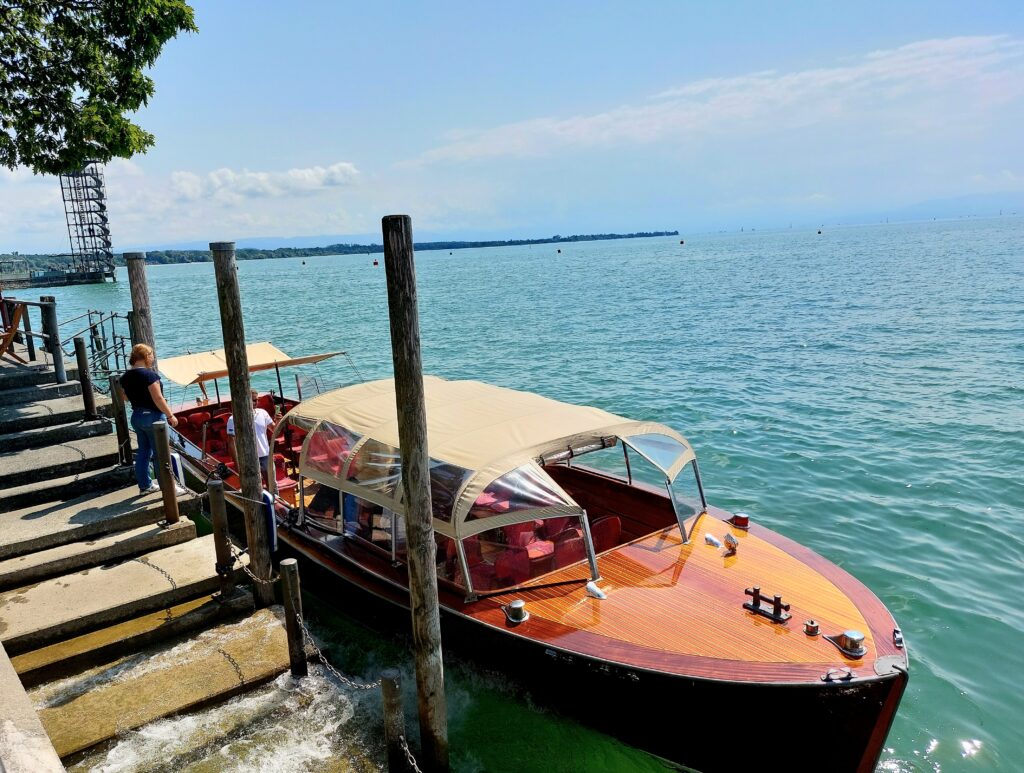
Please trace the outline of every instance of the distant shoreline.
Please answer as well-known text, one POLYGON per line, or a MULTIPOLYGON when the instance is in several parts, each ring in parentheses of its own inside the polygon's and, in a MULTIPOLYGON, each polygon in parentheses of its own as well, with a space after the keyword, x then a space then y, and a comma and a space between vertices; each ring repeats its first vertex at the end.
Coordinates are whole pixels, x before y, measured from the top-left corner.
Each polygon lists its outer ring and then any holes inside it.
MULTIPOLYGON (((678 230, 673 231, 639 232, 624 234, 593 234, 564 236, 556 235, 548 238, 486 241, 441 241, 414 243, 415 250, 423 251, 522 246, 526 245, 557 244, 609 240, 678 236, 678 230)), ((383 253, 382 244, 334 244, 323 247, 263 249, 251 248, 240 248, 236 250, 237 260, 251 260, 383 253)), ((212 256, 208 250, 156 250, 147 252, 146 263, 157 265, 212 262, 212 256)), ((19 255, 14 257, 28 261, 33 268, 41 268, 49 265, 60 259, 49 255, 19 255)), ((119 266, 125 265, 122 254, 118 255, 115 262, 119 266)))

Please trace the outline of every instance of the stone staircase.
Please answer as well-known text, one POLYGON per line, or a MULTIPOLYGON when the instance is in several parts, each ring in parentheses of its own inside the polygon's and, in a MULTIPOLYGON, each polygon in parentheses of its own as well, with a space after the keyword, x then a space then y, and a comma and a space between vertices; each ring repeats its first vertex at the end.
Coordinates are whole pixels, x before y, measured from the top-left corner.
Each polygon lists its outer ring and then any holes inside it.
MULTIPOLYGON (((24 706, 26 695, 14 695, 18 680, 3 676, 13 670, 27 684, 37 685, 139 653, 146 646, 146 657, 158 657, 213 626, 252 613, 252 595, 241 589, 222 599, 212 536, 197 536, 196 524, 187 516, 199 511, 200 499, 191 492, 178 496, 180 520, 169 526, 160 493, 139 494, 132 468, 121 466, 107 398, 97 396, 98 419, 86 419, 77 373, 71 368, 68 383, 56 385, 52 368, 0 360, 0 678, 0 706, 10 706, 26 739, 39 734, 24 706)), ((264 616, 252 617, 242 641, 274 647, 247 663, 245 651, 221 644, 195 648, 187 688, 171 690, 177 697, 150 692, 146 708, 118 694, 105 702, 101 690, 41 711, 45 726, 62 756, 103 741, 113 734, 153 718, 235 694, 252 682, 273 677, 287 669, 288 658, 282 625, 264 616), (102 710, 105 725, 84 731, 82 717, 102 710), (204 679, 202 670, 220 662, 229 676, 204 679)), ((0 727, 0 769, 11 762, 0 727)), ((45 754, 38 759, 42 770, 61 769, 46 766, 45 754)), ((174 683, 173 669, 164 678, 167 686, 174 683)), ((8 710, 0 707, 0 726, 8 710)))

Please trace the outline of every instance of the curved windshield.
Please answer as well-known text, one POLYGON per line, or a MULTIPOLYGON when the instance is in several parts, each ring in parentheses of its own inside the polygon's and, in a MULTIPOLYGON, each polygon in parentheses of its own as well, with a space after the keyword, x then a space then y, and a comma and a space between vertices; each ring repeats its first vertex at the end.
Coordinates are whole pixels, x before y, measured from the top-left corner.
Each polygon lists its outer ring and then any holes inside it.
POLYGON ((687 451, 686 446, 670 436, 658 433, 650 433, 623 438, 624 442, 630 446, 667 474, 680 457, 687 451))

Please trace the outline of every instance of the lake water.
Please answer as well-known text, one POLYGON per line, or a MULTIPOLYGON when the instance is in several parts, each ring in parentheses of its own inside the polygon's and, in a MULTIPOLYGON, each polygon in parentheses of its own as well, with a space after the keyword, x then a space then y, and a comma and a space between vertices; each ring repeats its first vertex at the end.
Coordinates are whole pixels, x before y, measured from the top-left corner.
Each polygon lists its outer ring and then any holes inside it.
MULTIPOLYGON (((902 626, 911 659, 911 681, 889 738, 882 771, 1019 770, 1024 764, 1022 509, 1024 505, 1024 218, 931 223, 700 235, 668 238, 417 253, 425 370, 451 378, 476 378, 673 425, 693 442, 710 502, 738 510, 809 547, 856 575, 886 603, 902 626)), ((322 678, 298 688, 284 677, 261 692, 201 715, 158 723, 88 762, 102 770, 156 769, 158 759, 178 770, 319 770, 331 756, 382 758, 372 726, 379 715, 374 701, 334 687, 322 678), (205 743, 198 729, 222 723, 233 727, 230 743, 205 743)), ((392 375, 384 269, 366 255, 241 262, 239 272, 248 340, 270 340, 292 355, 344 348, 366 379, 392 375)), ((457 770, 664 770, 656 759, 535 706, 528 695, 496 675, 457 660, 447 669, 451 745, 457 770)), ((158 351, 164 355, 221 347, 212 263, 148 268, 158 351)), ((368 678, 405 657, 403 642, 366 628, 325 601, 310 598, 317 627, 341 669, 368 678)), ((124 311, 131 306, 126 280, 116 284, 55 289, 62 320, 88 308, 124 311)), ((354 379, 349 364, 340 357, 319 368, 327 379, 354 379)), ((800 754, 795 728, 791 752, 800 754)))

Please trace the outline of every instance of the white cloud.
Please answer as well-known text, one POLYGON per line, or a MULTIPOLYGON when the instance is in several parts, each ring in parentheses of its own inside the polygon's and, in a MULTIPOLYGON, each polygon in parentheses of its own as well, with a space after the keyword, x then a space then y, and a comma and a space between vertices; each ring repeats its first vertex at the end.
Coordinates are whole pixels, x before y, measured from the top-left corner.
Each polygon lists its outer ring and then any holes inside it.
POLYGON ((174 172, 171 176, 172 189, 183 200, 192 201, 207 198, 236 201, 247 198, 276 198, 290 196, 315 194, 328 188, 348 186, 354 183, 360 174, 355 166, 348 162, 339 162, 326 167, 322 166, 290 169, 282 172, 263 172, 246 170, 237 171, 227 168, 221 168, 210 172, 204 176, 185 171, 174 172))
POLYGON ((921 41, 890 50, 870 52, 851 64, 789 73, 762 71, 735 77, 704 79, 658 93, 643 104, 618 106, 601 113, 564 118, 542 117, 476 131, 462 130, 449 134, 447 143, 422 154, 413 165, 507 156, 516 157, 543 156, 567 147, 604 147, 733 132, 750 135, 767 130, 782 130, 886 113, 898 132, 901 117, 908 117, 914 130, 940 130, 950 123, 975 121, 973 113, 1019 99, 1024 91, 1024 41, 1004 36, 987 36, 921 41))

